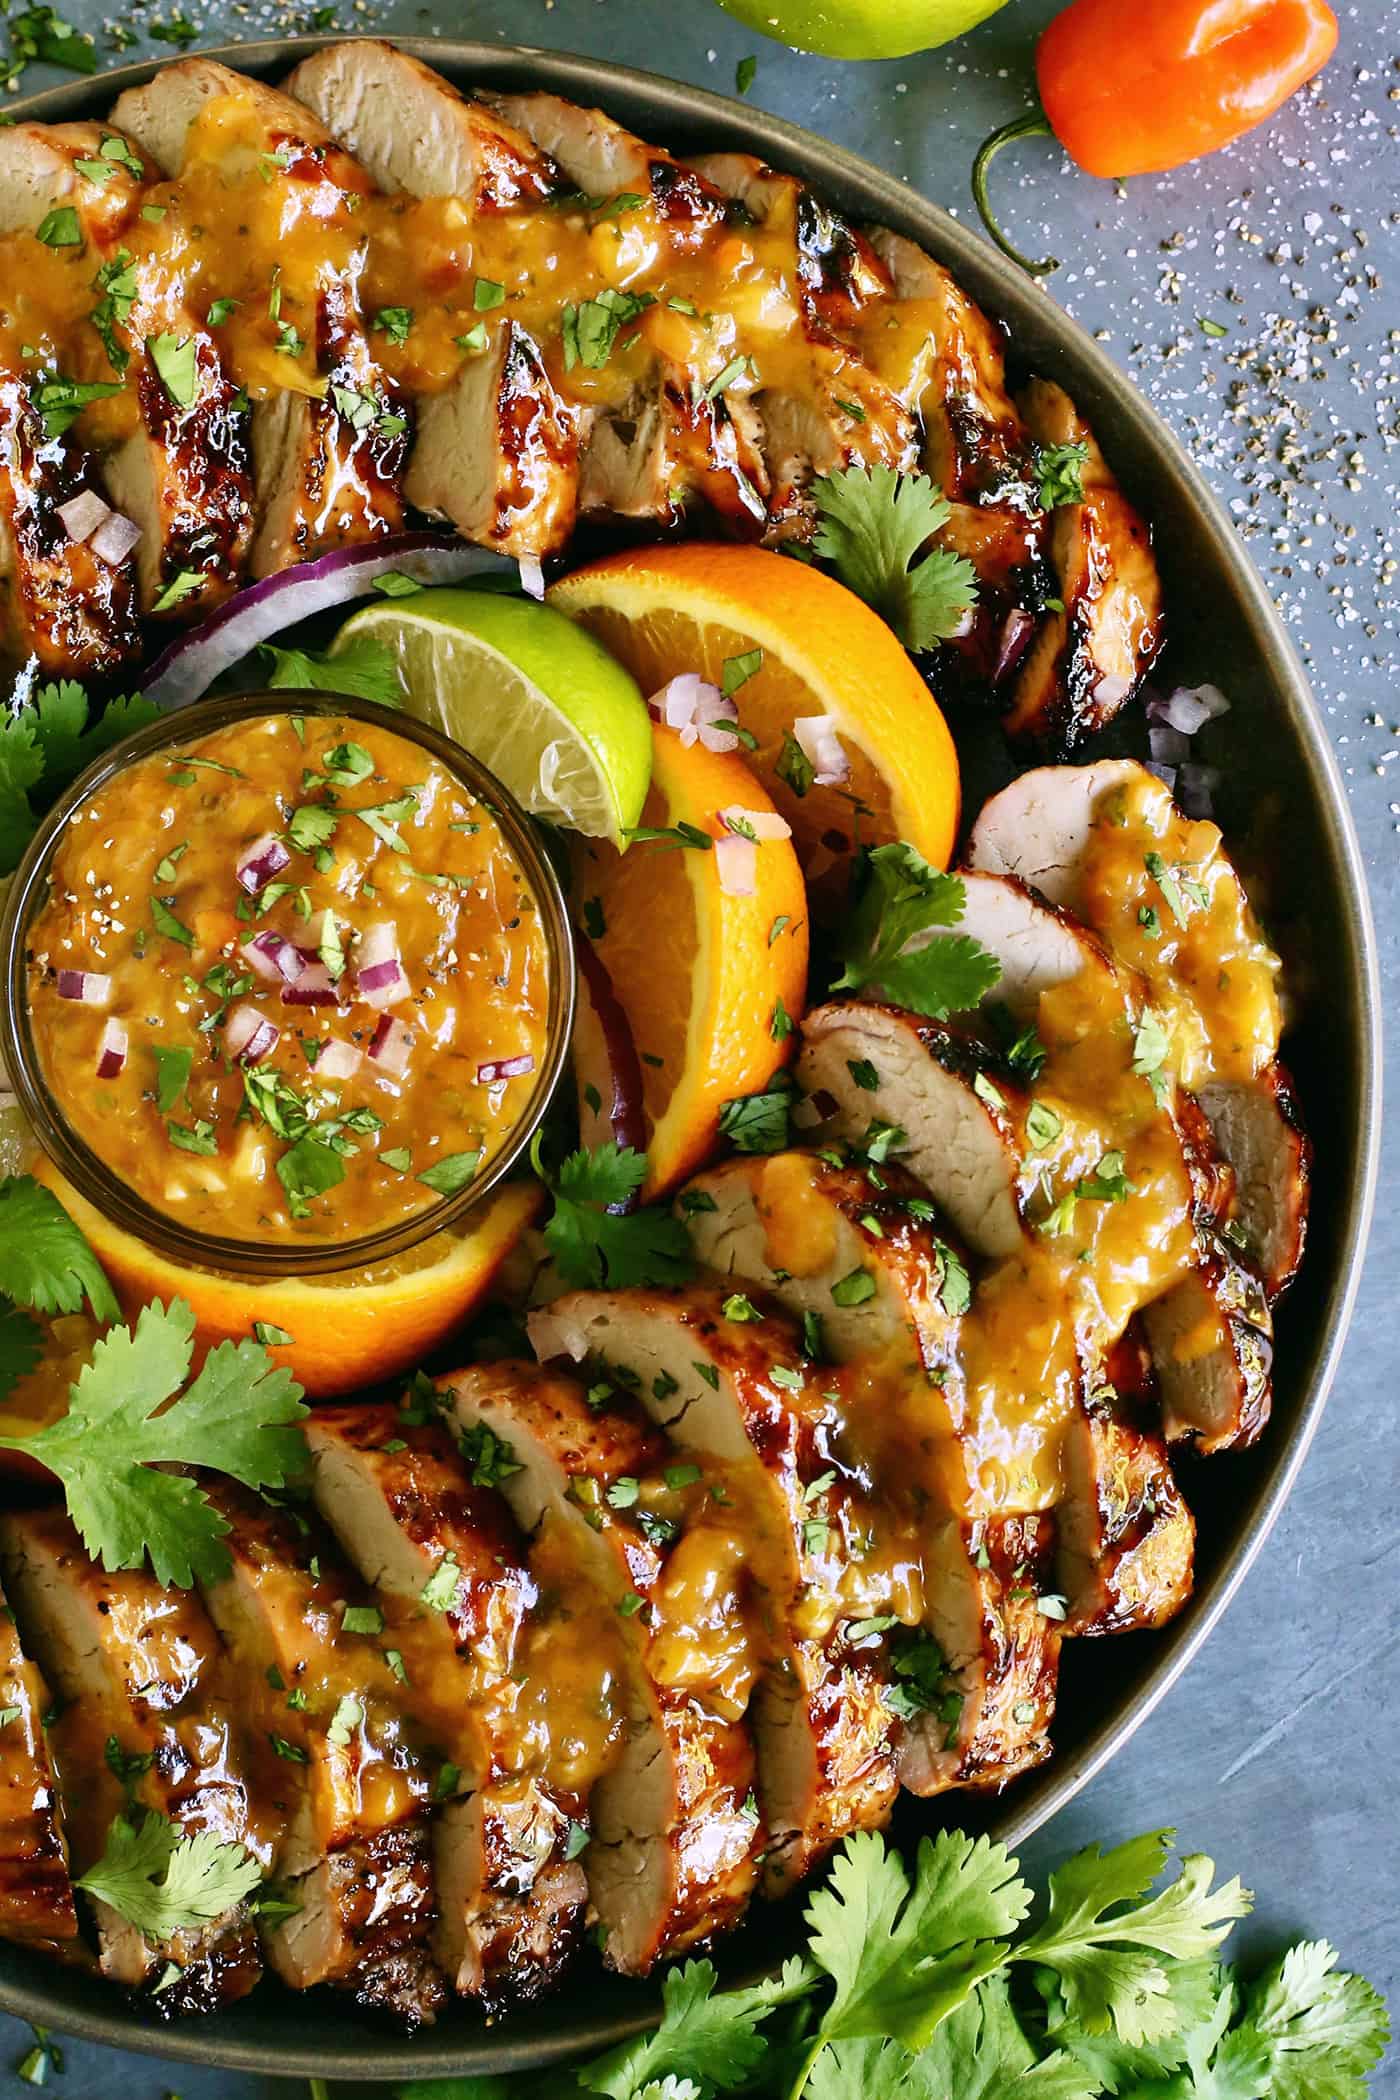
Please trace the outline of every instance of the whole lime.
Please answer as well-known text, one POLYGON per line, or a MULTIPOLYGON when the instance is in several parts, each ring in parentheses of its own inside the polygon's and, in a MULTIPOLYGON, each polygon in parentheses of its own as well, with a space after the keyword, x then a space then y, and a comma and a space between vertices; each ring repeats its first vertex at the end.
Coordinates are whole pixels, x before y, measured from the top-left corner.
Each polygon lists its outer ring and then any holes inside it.
POLYGON ((763 34, 803 50, 836 58, 867 60, 897 57, 944 44, 967 31, 1006 4, 1006 0, 718 0, 727 12, 763 34))

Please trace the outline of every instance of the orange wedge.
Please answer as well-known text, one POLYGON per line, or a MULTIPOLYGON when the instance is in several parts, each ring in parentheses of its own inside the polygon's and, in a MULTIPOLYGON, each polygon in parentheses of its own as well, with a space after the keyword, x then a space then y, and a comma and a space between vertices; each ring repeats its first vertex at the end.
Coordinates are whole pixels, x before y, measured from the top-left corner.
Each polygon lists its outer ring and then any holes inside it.
POLYGON ((651 695, 678 674, 691 672, 723 687, 725 665, 762 650, 761 664, 734 693, 741 725, 757 742, 745 755, 789 823, 805 875, 834 896, 852 848, 905 838, 938 868, 946 865, 956 837, 960 804, 959 772, 953 742, 940 710, 893 631, 855 595, 827 575, 796 560, 746 546, 692 542, 613 554, 562 579, 549 592, 549 602, 587 626, 651 695), (850 771, 840 785, 803 785, 802 768, 791 760, 794 721, 824 717, 838 738, 850 771))
POLYGON ((87 1238, 111 1281, 128 1320, 151 1298, 187 1300, 196 1315, 196 1349, 203 1350, 227 1339, 265 1338, 273 1359, 289 1368, 310 1399, 332 1397, 409 1371, 475 1308, 539 1206, 543 1192, 536 1183, 509 1184, 460 1230, 441 1232, 386 1263, 319 1276, 258 1282, 190 1268, 171 1261, 108 1221, 72 1188, 46 1159, 31 1170, 54 1192, 87 1238), (290 1337, 272 1342, 269 1331, 290 1337))
MULTIPOLYGON (((764 1089, 795 1047, 787 1022, 801 1018, 805 1000, 808 949, 806 896, 792 843, 782 838, 762 840, 753 852, 752 895, 725 889, 721 855, 714 850, 638 838, 622 855, 604 843, 580 842, 576 864, 578 904, 628 1026, 639 1059, 649 1168, 642 1199, 652 1201, 673 1189, 715 1150, 724 1101, 764 1089)), ((725 831, 719 812, 733 807, 772 817, 773 805, 741 758, 683 745, 677 731, 655 727, 653 777, 641 826, 673 834, 682 825, 717 839, 725 831)), ((590 1035, 575 1042, 581 1092, 608 1098, 614 1074, 588 1069, 590 1035)))

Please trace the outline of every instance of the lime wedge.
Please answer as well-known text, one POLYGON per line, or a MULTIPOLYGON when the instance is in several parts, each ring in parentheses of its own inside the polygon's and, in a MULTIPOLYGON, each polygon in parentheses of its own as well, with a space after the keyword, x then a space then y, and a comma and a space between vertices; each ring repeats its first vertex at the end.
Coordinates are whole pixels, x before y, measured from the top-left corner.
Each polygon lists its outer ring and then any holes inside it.
POLYGON ((329 654, 369 638, 390 648, 403 675, 405 711, 444 731, 490 768, 529 812, 622 847, 625 832, 638 823, 650 779, 652 736, 647 708, 637 684, 591 635, 562 614, 532 601, 458 588, 436 588, 364 608, 340 627, 329 654))

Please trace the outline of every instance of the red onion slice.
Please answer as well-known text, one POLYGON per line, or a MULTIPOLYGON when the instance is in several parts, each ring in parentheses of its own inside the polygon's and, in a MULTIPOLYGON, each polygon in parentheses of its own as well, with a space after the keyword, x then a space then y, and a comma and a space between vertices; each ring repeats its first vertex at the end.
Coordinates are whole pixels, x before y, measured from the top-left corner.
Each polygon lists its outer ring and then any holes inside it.
POLYGON ((110 1005, 113 981, 110 975, 61 968, 57 974, 57 991, 59 997, 99 1008, 110 1005))
POLYGON ((724 894, 735 897, 753 896, 756 892, 757 843, 732 834, 727 834, 715 842, 714 855, 720 888, 724 894))
POLYGON ((325 1038, 315 1060, 314 1070, 318 1078, 324 1077, 334 1080, 349 1080, 358 1070, 362 1061, 361 1053, 355 1046, 335 1037, 325 1038))
POLYGON ((58 508, 56 513, 70 541, 78 545, 89 540, 112 513, 111 508, 95 490, 85 489, 58 508))
POLYGON ((814 770, 815 784, 825 786, 839 785, 850 777, 850 764, 836 733, 834 719, 828 715, 794 718, 793 735, 814 770))
POLYGON ((203 621, 180 636, 157 659, 143 685, 146 697, 163 710, 172 710, 202 696, 219 675, 246 657, 259 643, 271 639, 302 620, 370 594, 381 577, 397 572, 425 585, 455 583, 476 575, 513 573, 514 565, 504 558, 442 533, 409 533, 335 550, 315 561, 290 567, 239 591, 203 621))
POLYGON ((112 1016, 105 1024, 99 1044, 96 1075, 100 1079, 112 1079, 119 1075, 126 1062, 128 1047, 128 1033, 121 1021, 112 1016))
POLYGON ((283 1005, 298 1006, 338 1005, 340 1001, 336 984, 325 965, 318 960, 310 961, 302 957, 303 967, 297 978, 284 986, 281 997, 283 1005))
POLYGON ((380 1019, 368 1048, 368 1056, 392 1076, 400 1077, 406 1069, 411 1057, 414 1039, 413 1031, 401 1020, 385 1014, 380 1019))
POLYGON ((272 1053, 280 1039, 281 1030, 250 1003, 242 1003, 230 1011, 225 1027, 224 1040, 226 1053, 246 1066, 253 1066, 272 1053))
POLYGON ((92 552, 110 566, 120 567, 142 538, 142 528, 121 513, 113 512, 98 527, 88 543, 92 552))
POLYGON ((264 833, 241 853, 235 869, 236 880, 249 895, 256 895, 279 872, 289 864, 291 856, 288 847, 275 833, 264 833))
POLYGON ((267 930, 241 945, 240 953, 249 966, 267 983, 295 985, 306 971, 309 958, 294 942, 272 930, 267 930))
POLYGON ((1027 650, 1036 625, 1035 615, 1022 608, 1013 608, 1007 615, 1002 627, 998 643, 998 652, 991 676, 992 685, 999 685, 1018 667, 1027 650))
POLYGON ((523 1076, 533 1071, 536 1065, 533 1054, 521 1054, 507 1059, 490 1061, 478 1065, 476 1076, 478 1084, 489 1085, 518 1076, 523 1076))

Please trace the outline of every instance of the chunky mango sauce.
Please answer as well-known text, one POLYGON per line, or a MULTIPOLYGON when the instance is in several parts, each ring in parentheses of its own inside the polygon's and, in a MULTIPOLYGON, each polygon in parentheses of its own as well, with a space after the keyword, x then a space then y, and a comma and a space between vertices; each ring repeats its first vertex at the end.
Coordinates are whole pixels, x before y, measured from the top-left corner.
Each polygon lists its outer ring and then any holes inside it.
MULTIPOLYGON (((811 392, 815 359, 856 452, 883 460, 893 440, 863 395, 913 389, 928 355, 923 326, 876 331, 865 348, 880 381, 833 336, 815 347, 803 327, 794 184, 757 225, 744 210, 710 201, 686 214, 654 195, 524 197, 512 208, 471 212, 463 200, 375 194, 358 166, 336 147, 309 146, 269 127, 252 98, 233 93, 209 99, 192 123, 177 181, 137 159, 82 200, 86 242, 50 248, 29 232, 0 239, 0 370, 54 367, 68 377, 120 389, 83 409, 80 431, 100 446, 130 435, 140 424, 136 385, 114 368, 94 313, 113 290, 94 276, 116 265, 117 320, 157 315, 160 329, 209 327, 232 381, 253 401, 290 390, 321 396, 328 390, 321 319, 327 289, 338 285, 368 325, 374 358, 390 384, 415 395, 441 393, 514 322, 532 336, 565 403, 615 409, 668 361, 700 373, 712 399, 764 387, 811 392)), ((396 418, 398 409, 375 399, 370 410, 396 418)))
POLYGON ((61 1119, 140 1199, 192 1230, 250 1242, 351 1241, 401 1222, 467 1187, 505 1143, 533 1092, 546 1048, 551 962, 536 899, 494 812, 420 746, 374 723, 323 713, 250 717, 124 767, 75 813, 52 858, 47 898, 30 924, 26 950, 29 1009, 39 1066, 61 1119))

